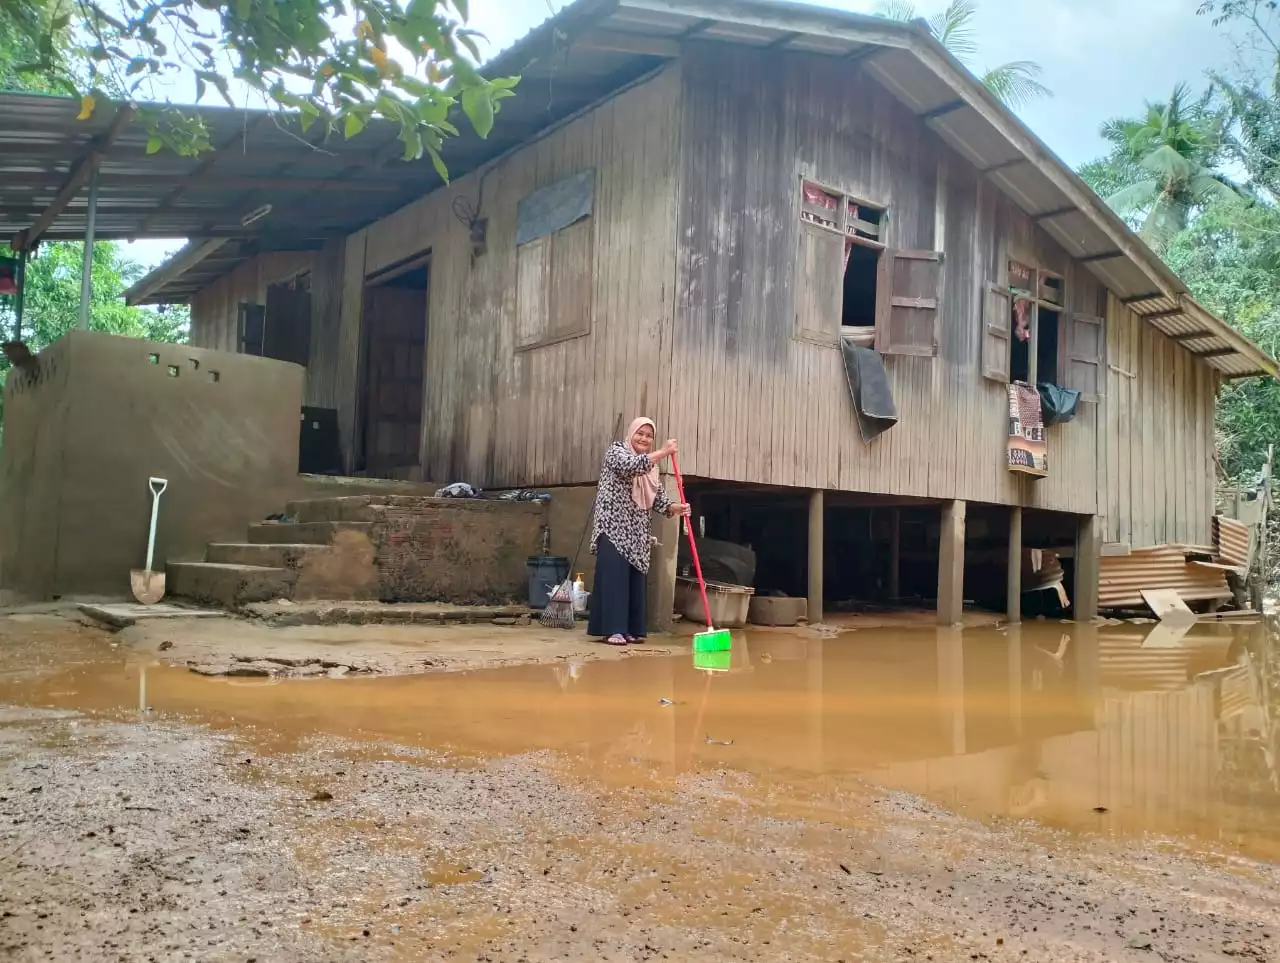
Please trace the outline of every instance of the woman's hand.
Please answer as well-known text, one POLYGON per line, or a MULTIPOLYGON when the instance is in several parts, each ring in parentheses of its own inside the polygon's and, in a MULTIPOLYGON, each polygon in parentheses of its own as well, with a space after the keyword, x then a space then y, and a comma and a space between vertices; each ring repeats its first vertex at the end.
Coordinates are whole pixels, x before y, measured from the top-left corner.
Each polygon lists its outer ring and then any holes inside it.
POLYGON ((680 503, 671 503, 667 508, 666 513, 667 517, 671 518, 682 517, 688 517, 691 513, 691 508, 688 504, 680 503))
POLYGON ((659 464, 666 459, 678 452, 678 445, 675 439, 668 439, 662 447, 650 453, 648 457, 653 465, 659 464))

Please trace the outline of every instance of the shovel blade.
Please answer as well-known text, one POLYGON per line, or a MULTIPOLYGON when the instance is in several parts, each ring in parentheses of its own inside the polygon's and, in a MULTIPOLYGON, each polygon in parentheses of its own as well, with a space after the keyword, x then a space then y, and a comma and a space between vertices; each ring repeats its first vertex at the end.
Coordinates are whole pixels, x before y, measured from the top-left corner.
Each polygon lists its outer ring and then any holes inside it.
POLYGON ((165 596, 166 577, 165 573, 148 570, 132 570, 130 575, 132 592, 138 602, 145 605, 153 605, 160 601, 165 596))

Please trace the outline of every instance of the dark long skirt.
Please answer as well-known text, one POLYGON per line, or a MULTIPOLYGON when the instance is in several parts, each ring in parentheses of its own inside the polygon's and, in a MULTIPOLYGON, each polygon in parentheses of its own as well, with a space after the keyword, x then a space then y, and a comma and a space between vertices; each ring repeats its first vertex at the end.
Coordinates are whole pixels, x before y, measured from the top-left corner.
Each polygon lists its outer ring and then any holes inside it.
POLYGON ((624 558, 603 534, 598 540, 596 566, 593 588, 589 601, 588 636, 604 638, 617 635, 641 638, 647 636, 646 617, 646 599, 647 577, 624 558))

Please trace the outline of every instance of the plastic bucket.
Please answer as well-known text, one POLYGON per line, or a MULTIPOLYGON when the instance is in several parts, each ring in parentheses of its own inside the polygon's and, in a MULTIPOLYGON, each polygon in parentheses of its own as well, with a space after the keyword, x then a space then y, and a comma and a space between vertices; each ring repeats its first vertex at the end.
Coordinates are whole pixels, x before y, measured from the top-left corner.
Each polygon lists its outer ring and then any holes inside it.
POLYGON ((532 556, 527 558, 528 586, 528 606, 535 610, 545 609, 549 601, 549 594, 553 588, 568 577, 569 569, 569 559, 558 556, 532 556))

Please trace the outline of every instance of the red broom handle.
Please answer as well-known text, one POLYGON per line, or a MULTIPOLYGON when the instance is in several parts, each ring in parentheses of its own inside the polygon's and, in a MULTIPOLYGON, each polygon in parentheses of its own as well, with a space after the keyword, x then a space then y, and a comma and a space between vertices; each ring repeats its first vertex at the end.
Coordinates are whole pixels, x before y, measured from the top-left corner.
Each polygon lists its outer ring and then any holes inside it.
MULTIPOLYGON (((714 628, 711 616, 706 586, 701 567, 695 539, 692 529, 691 516, 681 519, 688 535, 692 557, 704 607, 708 631, 714 628)), ((686 499, 681 475, 676 457, 673 453, 671 457, 673 471, 676 481, 677 489, 681 503, 688 504, 686 499)))

